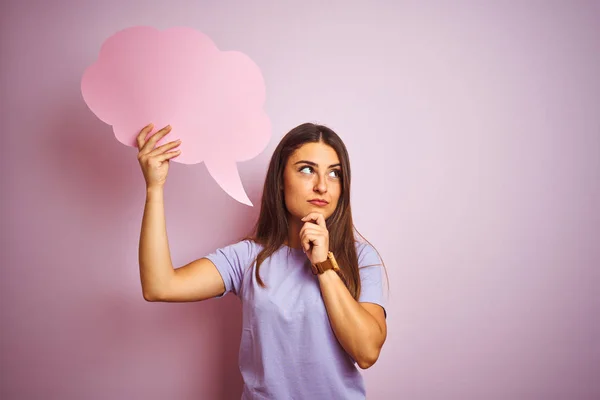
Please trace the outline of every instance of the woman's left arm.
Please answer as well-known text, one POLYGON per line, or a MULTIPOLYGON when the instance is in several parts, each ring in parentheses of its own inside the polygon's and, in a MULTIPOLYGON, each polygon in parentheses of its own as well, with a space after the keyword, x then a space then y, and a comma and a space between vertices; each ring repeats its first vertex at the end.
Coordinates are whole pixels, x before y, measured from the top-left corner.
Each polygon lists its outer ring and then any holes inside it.
MULTIPOLYGON (((387 335, 387 329, 383 307, 373 303, 359 302, 354 299, 337 273, 331 269, 322 273, 318 276, 321 292, 332 328, 340 344, 362 369, 368 368, 376 362, 387 335)), ((324 217, 321 213, 311 213, 301 219, 304 223, 300 233, 301 245, 312 264, 325 261, 329 248, 329 235, 324 217)))
POLYGON ((387 327, 383 308, 379 305, 372 303, 359 303, 352 296, 337 273, 331 269, 324 272, 318 276, 321 292, 332 328, 340 344, 349 353, 362 369, 368 368, 376 362, 387 335, 387 327))

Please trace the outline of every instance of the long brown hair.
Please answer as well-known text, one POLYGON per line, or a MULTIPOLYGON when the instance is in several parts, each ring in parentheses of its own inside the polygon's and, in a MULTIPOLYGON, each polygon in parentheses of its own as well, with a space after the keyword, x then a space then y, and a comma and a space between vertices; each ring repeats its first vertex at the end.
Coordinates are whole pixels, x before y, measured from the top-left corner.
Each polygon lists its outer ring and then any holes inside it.
POLYGON ((322 142, 336 150, 341 166, 341 194, 336 209, 326 221, 327 228, 329 232, 329 249, 334 253, 341 270, 340 276, 351 294, 357 301, 360 295, 361 286, 356 248, 356 241, 350 203, 351 172, 348 152, 341 138, 331 129, 325 126, 311 123, 305 123, 293 129, 284 136, 272 155, 265 180, 259 216, 252 235, 248 238, 264 246, 256 257, 256 268, 255 273, 257 281, 262 287, 266 287, 259 274, 259 268, 263 261, 269 257, 283 245, 288 238, 288 228, 287 211, 285 206, 283 186, 283 174, 289 158, 295 150, 307 143, 322 142))

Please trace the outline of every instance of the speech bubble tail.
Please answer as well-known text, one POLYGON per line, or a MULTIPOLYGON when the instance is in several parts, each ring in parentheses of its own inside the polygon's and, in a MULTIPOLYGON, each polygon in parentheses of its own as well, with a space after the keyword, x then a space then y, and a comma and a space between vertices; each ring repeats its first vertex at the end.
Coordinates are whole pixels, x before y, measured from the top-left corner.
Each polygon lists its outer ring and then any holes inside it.
POLYGON ((253 205, 248 197, 242 184, 238 169, 235 162, 205 160, 205 164, 210 174, 213 178, 226 193, 239 202, 252 207, 253 205))

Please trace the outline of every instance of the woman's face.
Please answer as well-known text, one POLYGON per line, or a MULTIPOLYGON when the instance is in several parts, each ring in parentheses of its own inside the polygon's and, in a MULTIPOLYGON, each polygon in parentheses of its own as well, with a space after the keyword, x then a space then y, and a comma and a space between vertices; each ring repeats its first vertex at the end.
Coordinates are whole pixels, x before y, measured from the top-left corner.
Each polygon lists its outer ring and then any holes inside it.
POLYGON ((288 159, 283 176, 283 185, 285 205, 291 216, 301 219, 312 212, 319 212, 326 218, 332 215, 336 208, 341 194, 342 184, 340 161, 336 152, 333 148, 321 142, 315 143, 306 143, 296 150, 288 159))

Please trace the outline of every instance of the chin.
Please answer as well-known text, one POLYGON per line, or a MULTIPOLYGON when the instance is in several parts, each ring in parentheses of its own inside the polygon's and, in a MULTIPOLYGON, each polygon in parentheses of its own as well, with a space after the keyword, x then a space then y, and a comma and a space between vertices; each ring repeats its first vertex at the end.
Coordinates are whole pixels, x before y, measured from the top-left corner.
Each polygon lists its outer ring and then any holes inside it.
POLYGON ((331 211, 329 204, 327 207, 323 207, 312 205, 311 204, 306 214, 313 212, 315 212, 319 213, 323 215, 325 219, 326 219, 333 214, 332 209, 331 211))
POLYGON ((323 215, 325 219, 329 218, 333 214, 333 210, 331 204, 329 204, 325 207, 314 205, 308 202, 306 207, 295 207, 290 210, 288 207, 288 214, 295 218, 300 219, 304 218, 308 214, 315 212, 319 213, 323 215))

